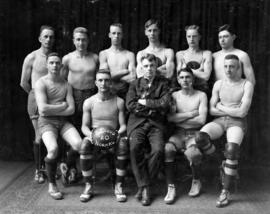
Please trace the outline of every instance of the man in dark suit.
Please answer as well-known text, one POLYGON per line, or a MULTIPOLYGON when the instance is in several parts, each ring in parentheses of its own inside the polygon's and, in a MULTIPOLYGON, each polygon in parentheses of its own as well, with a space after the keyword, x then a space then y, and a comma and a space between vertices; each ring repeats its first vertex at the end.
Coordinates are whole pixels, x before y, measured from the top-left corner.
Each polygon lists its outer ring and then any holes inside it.
POLYGON ((166 115, 170 102, 168 80, 161 76, 157 75, 157 58, 152 54, 146 54, 142 59, 143 76, 132 82, 129 88, 126 99, 126 105, 130 114, 128 122, 127 131, 129 137, 131 165, 138 187, 138 191, 135 197, 139 200, 141 200, 142 205, 146 206, 151 204, 149 189, 150 180, 156 176, 161 166, 164 152, 164 133, 166 121, 166 115))

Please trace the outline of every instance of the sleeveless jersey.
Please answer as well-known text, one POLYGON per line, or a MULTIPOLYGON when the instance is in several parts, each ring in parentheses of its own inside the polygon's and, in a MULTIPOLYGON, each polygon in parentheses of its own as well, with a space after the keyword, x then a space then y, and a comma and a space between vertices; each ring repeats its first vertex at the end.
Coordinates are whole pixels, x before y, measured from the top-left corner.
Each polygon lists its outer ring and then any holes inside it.
POLYGON ((51 104, 56 104, 65 101, 67 92, 67 88, 68 84, 65 80, 65 82, 61 84, 62 83, 51 83, 48 81, 46 81, 46 85, 47 93, 48 103, 51 104))

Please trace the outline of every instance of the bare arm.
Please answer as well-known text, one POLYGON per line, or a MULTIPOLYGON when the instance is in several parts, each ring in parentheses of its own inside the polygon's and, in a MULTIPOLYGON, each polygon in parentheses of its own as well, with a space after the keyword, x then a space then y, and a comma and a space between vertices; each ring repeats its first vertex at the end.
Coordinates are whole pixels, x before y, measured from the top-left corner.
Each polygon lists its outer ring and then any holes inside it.
POLYGON ((91 100, 89 97, 88 99, 84 101, 83 108, 82 125, 81 130, 84 135, 91 138, 92 134, 91 129, 90 131, 91 124, 92 126, 91 111, 91 100))
POLYGON ((166 61, 165 65, 163 65, 157 68, 161 73, 164 76, 169 79, 172 78, 172 77, 174 73, 175 64, 174 63, 174 51, 171 49, 166 49, 165 52, 166 57, 166 61))
POLYGON ((177 73, 179 71, 184 67, 186 67, 186 65, 185 61, 183 57, 182 51, 178 51, 176 54, 177 69, 176 67, 177 73))
POLYGON ((226 116, 227 114, 219 109, 217 108, 216 107, 217 103, 220 101, 219 97, 219 93, 221 82, 221 80, 219 80, 215 82, 212 92, 212 96, 210 100, 210 114, 213 116, 226 116))
POLYGON ((120 136, 124 134, 126 131, 126 123, 125 119, 124 106, 124 102, 121 98, 117 98, 117 104, 119 112, 118 118, 119 122, 119 128, 118 133, 120 136))
POLYGON ((206 94, 202 92, 200 96, 200 102, 199 106, 198 115, 185 121, 184 123, 190 125, 199 125, 201 126, 205 124, 207 115, 207 107, 208 103, 207 102, 207 98, 206 94))
POLYGON ((246 79, 249 80, 255 87, 256 82, 254 74, 254 71, 249 57, 247 53, 244 53, 240 60, 241 60, 243 68, 243 71, 246 79))
POLYGON ((20 86, 28 93, 29 93, 32 87, 31 88, 30 78, 31 80, 32 68, 33 62, 35 58, 34 54, 32 53, 28 55, 27 56, 23 62, 21 78, 20 82, 20 86))
POLYGON ((68 107, 67 103, 65 102, 64 102, 57 104, 48 104, 46 90, 46 86, 42 79, 40 79, 36 82, 35 89, 35 95, 39 113, 42 116, 53 116, 58 115, 68 107))
POLYGON ((212 69, 212 53, 209 51, 204 51, 204 55, 203 62, 201 64, 200 68, 195 70, 196 69, 192 69, 193 72, 196 77, 203 79, 207 81, 210 77, 212 69))
POLYGON ((139 78, 143 76, 143 72, 142 67, 141 60, 143 52, 141 51, 140 50, 137 54, 136 59, 137 59, 137 63, 136 72, 137 78, 139 78))
POLYGON ((247 81, 244 88, 244 94, 241 101, 240 106, 236 107, 231 107, 225 106, 220 103, 217 104, 217 108, 230 116, 234 117, 238 117, 242 118, 246 116, 250 107, 252 99, 254 88, 252 84, 248 81, 247 81))
POLYGON ((99 55, 99 60, 100 64, 99 69, 109 69, 109 67, 107 61, 107 57, 106 50, 104 50, 100 52, 99 55))
POLYGON ((73 97, 72 92, 72 88, 68 83, 67 85, 67 93, 66 98, 67 108, 63 111, 62 111, 57 115, 62 116, 68 116, 73 114, 75 110, 74 98, 73 97))
POLYGON ((63 65, 61 69, 61 74, 64 78, 65 79, 69 78, 68 77, 69 69, 69 54, 67 55, 65 55, 62 60, 62 65, 63 65))
POLYGON ((129 73, 123 77, 121 78, 127 82, 129 82, 129 83, 136 79, 136 74, 135 61, 135 57, 134 53, 130 52, 129 54, 128 52, 128 71, 129 73))

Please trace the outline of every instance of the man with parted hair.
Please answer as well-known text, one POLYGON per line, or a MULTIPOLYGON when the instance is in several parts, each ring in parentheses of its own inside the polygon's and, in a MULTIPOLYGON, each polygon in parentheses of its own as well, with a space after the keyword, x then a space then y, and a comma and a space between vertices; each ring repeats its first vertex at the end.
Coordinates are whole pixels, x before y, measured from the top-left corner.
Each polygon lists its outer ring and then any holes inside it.
POLYGON ((201 50, 199 44, 201 37, 200 30, 199 26, 195 25, 189 25, 191 26, 186 26, 185 30, 186 32, 186 38, 188 45, 188 49, 184 50, 181 50, 176 53, 177 67, 177 71, 179 71, 183 68, 187 67, 191 68, 194 74, 195 78, 194 87, 207 93, 208 95, 209 87, 207 82, 209 79, 211 74, 212 68, 212 55, 211 51, 207 50, 201 50))
MULTIPOLYGON (((75 103, 75 113, 71 116, 71 121, 79 132, 81 131, 82 112, 83 112, 82 108, 84 100, 96 93, 95 79, 95 75, 99 65, 98 55, 87 50, 89 42, 89 37, 87 28, 82 27, 76 27, 73 32, 73 42, 76 49, 64 56, 62 61, 63 67, 63 73, 67 78, 68 82, 72 87, 73 91, 73 95, 75 103)), ((70 148, 67 154, 67 165, 68 169, 67 173, 63 173, 64 179, 67 183, 71 183, 76 181, 76 161, 78 154, 70 148)))
POLYGON ((168 111, 170 104, 170 98, 168 80, 164 77, 157 74, 157 60, 155 55, 151 54, 147 54, 142 57, 141 61, 143 70, 143 77, 138 78, 130 84, 126 99, 126 107, 130 114, 128 119, 127 132, 129 137, 130 155, 131 165, 138 187, 138 191, 135 197, 140 200, 143 206, 147 206, 151 204, 150 187, 151 183, 159 171, 163 161, 164 149, 164 136, 166 124, 166 114, 168 111))
POLYGON ((242 70, 242 75, 254 85, 255 85, 256 80, 255 79, 253 68, 249 57, 247 53, 241 50, 234 47, 234 40, 236 39, 236 35, 234 31, 230 25, 226 24, 218 28, 218 35, 219 43, 221 47, 221 50, 214 53, 213 56, 213 66, 215 77, 216 80, 220 80, 225 78, 225 74, 223 64, 224 57, 229 54, 232 54, 237 55, 240 61, 240 67, 242 70))
POLYGON ((169 79, 173 78, 175 65, 174 64, 174 53, 173 49, 169 48, 167 48, 162 44, 161 44, 159 36, 160 36, 160 24, 158 20, 154 19, 149 19, 145 24, 145 35, 147 36, 149 44, 146 48, 142 50, 137 53, 137 66, 136 70, 138 78, 143 76, 142 59, 142 57, 148 53, 150 54, 154 54, 157 58, 158 64, 157 63, 157 68, 158 74, 159 74, 169 79))
POLYGON ((55 32, 52 26, 43 25, 40 29, 39 41, 41 44, 40 48, 28 54, 24 60, 22 70, 20 85, 28 94, 28 105, 27 107, 29 116, 31 120, 35 133, 35 139, 33 143, 33 149, 35 165, 36 170, 35 171, 35 175, 34 180, 39 183, 44 183, 44 175, 41 169, 44 165, 42 154, 41 143, 41 137, 38 128, 37 121, 39 116, 36 101, 34 92, 35 86, 36 81, 41 77, 47 74, 46 58, 51 51, 55 38, 55 32))
POLYGON ((135 65, 135 54, 127 50, 122 47, 123 31, 122 24, 118 23, 114 23, 110 25, 109 35, 108 35, 111 41, 111 45, 110 48, 103 50, 99 53, 100 69, 107 69, 111 72, 112 80, 112 92, 117 94, 121 98, 125 99, 129 84, 132 81, 136 78, 135 65))
POLYGON ((108 155, 113 155, 115 162, 115 166, 114 170, 116 175, 114 186, 114 193, 118 202, 125 202, 127 198, 123 191, 124 177, 126 173, 126 168, 128 157, 128 145, 126 135, 126 125, 124 111, 124 100, 111 92, 111 72, 106 69, 100 69, 96 75, 96 83, 98 90, 97 94, 94 95, 84 101, 83 108, 82 131, 85 136, 82 143, 80 151, 81 157, 81 166, 85 184, 85 188, 80 197, 81 202, 88 202, 94 194, 93 169, 95 152, 104 152, 108 155), (118 142, 111 148, 97 147, 93 145, 95 129, 101 128, 99 127, 108 127, 113 130, 117 130, 118 138, 118 142))
POLYGON ((74 100, 72 94, 72 88, 69 83, 65 80, 61 74, 61 59, 58 53, 50 53, 47 58, 47 64, 48 74, 36 81, 35 86, 35 95, 39 112, 38 125, 42 139, 47 149, 47 154, 45 160, 46 169, 48 178, 49 187, 48 192, 51 197, 56 200, 63 199, 63 194, 58 190, 56 182, 57 159, 59 148, 57 142, 59 135, 70 145, 73 150, 78 152, 81 146, 81 142, 82 140, 78 132, 74 126, 67 121, 68 116, 72 115, 75 109, 74 104, 74 100))
POLYGON ((195 140, 198 145, 206 145, 211 144, 211 141, 220 138, 225 132, 227 141, 224 152, 225 160, 222 165, 222 169, 224 174, 222 181, 223 188, 219 197, 216 203, 216 207, 222 207, 229 204, 229 189, 233 180, 237 175, 237 171, 240 152, 240 147, 246 131, 247 125, 246 117, 248 113, 252 100, 254 85, 248 80, 242 78, 241 62, 238 56, 233 54, 227 54, 223 61, 225 78, 215 82, 212 92, 212 96, 210 102, 210 114, 216 118, 211 122, 202 127, 195 140))

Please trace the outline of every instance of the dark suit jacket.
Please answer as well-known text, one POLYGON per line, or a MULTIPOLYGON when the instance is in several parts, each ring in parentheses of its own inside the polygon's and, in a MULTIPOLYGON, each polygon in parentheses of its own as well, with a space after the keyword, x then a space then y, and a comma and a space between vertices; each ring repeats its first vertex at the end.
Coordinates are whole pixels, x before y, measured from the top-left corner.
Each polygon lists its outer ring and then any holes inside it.
POLYGON ((159 128, 164 129, 166 125, 166 115, 170 105, 171 97, 169 93, 169 83, 167 79, 161 76, 156 76, 154 79, 150 88, 149 87, 145 79, 142 77, 133 81, 130 85, 126 98, 126 107, 130 113, 128 122, 127 127, 127 134, 129 135, 137 126, 146 121, 148 121, 159 128), (147 92, 146 98, 146 107, 138 103, 138 100, 141 99, 145 92, 147 92))

